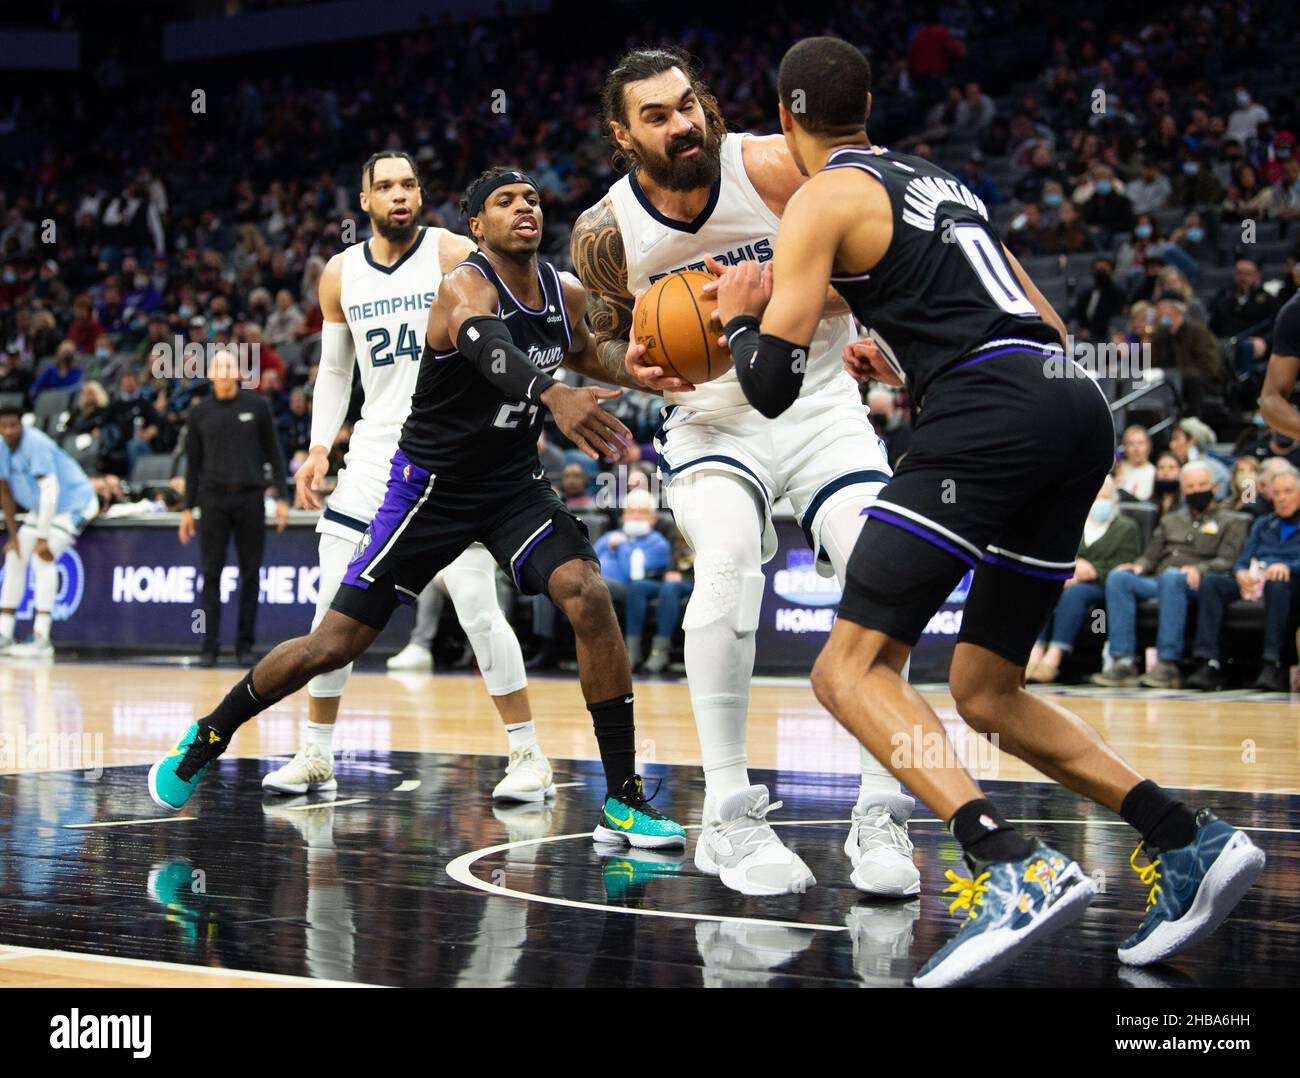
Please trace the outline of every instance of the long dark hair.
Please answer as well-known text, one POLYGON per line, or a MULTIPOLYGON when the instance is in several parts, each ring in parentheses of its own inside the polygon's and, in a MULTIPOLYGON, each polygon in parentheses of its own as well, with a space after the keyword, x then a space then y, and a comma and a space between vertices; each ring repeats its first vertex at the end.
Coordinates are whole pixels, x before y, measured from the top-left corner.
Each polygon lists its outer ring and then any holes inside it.
POLYGON ((611 122, 617 122, 626 128, 629 124, 624 91, 627 85, 678 68, 684 74, 703 110, 709 130, 720 140, 726 126, 716 99, 700 76, 692 57, 682 49, 675 47, 652 47, 632 50, 624 55, 607 76, 602 91, 602 121, 606 136, 614 146, 612 162, 616 170, 624 173, 637 165, 634 153, 624 150, 613 137, 611 122))

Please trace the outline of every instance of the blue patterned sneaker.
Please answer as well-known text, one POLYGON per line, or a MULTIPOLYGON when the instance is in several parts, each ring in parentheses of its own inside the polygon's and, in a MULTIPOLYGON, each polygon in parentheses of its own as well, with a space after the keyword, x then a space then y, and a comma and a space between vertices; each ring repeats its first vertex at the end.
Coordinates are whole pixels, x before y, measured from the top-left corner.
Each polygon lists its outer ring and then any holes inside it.
POLYGON ((949 886, 944 893, 956 893, 949 912, 965 909, 968 914, 957 935, 931 957, 912 982, 919 988, 951 987, 994 975, 1012 963, 1024 949, 1082 916, 1096 890, 1077 864, 1054 849, 1039 845, 1028 859, 1016 862, 978 863, 972 866, 973 878, 963 878, 948 870, 949 886))
POLYGON ((151 768, 148 777, 148 787, 151 798, 161 808, 177 811, 184 807, 209 766, 227 748, 224 740, 213 728, 195 723, 186 731, 173 750, 151 768))
POLYGON ((642 848, 654 848, 685 845, 684 829, 681 825, 669 819, 652 807, 644 794, 642 780, 639 775, 632 775, 625 783, 618 796, 608 796, 604 804, 601 818, 592 833, 593 840, 600 843, 623 842, 642 848))
POLYGON ((1129 861, 1145 886, 1150 888, 1143 923, 1118 949, 1118 958, 1127 965, 1137 966, 1160 962, 1204 939, 1226 918, 1262 870, 1267 858, 1245 833, 1216 818, 1207 808, 1196 813, 1197 836, 1186 847, 1162 851, 1146 867, 1139 867, 1135 860, 1145 844, 1140 842, 1129 861))

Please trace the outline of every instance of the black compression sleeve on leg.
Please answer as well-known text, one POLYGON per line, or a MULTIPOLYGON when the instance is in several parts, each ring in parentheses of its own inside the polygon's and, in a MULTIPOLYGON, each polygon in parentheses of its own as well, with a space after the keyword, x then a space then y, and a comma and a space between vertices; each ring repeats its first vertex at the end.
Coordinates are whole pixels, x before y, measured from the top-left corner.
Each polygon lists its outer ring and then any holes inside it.
POLYGON ((633 715, 633 696, 629 693, 588 705, 606 778, 608 796, 619 797, 627 780, 635 774, 635 729, 633 715))
POLYGON ((799 396, 807 363, 808 346, 794 344, 771 334, 760 334, 758 319, 742 315, 730 320, 724 328, 737 377, 749 403, 767 418, 775 418, 789 408, 799 396))
POLYGON ((239 727, 278 701, 265 699, 254 690, 252 682, 253 672, 249 673, 230 691, 214 711, 199 722, 214 729, 228 742, 239 727))
POLYGON ((471 318, 462 323, 456 341, 457 350, 474 364, 480 373, 506 396, 536 404, 540 402, 541 395, 555 380, 535 366, 514 342, 504 321, 498 317, 485 315, 471 318))

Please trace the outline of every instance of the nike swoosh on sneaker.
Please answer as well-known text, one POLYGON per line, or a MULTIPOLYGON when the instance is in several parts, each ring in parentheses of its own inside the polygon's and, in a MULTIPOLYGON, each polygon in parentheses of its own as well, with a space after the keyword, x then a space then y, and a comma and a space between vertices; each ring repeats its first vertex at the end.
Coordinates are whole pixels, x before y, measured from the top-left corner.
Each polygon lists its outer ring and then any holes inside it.
POLYGON ((633 812, 629 809, 629 814, 625 820, 621 820, 611 814, 608 809, 604 809, 604 813, 607 819, 617 827, 624 830, 628 829, 632 826, 635 817, 633 812))

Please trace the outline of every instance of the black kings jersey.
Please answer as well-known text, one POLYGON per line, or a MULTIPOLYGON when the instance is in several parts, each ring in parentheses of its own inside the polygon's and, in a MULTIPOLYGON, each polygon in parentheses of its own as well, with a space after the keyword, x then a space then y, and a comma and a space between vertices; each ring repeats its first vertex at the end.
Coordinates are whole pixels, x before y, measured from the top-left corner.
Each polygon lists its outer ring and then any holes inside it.
POLYGON ((977 350, 1017 343, 1062 346, 1058 333, 1041 318, 1004 256, 1002 244, 990 227, 984 203, 951 175, 927 160, 878 148, 845 147, 832 152, 823 170, 850 168, 866 171, 885 186, 893 211, 893 238, 884 256, 866 275, 832 275, 832 283, 919 401, 934 378, 977 350))
MULTIPOLYGON (((436 475, 451 478, 534 474, 538 469, 537 442, 543 421, 538 406, 505 396, 457 351, 435 352, 426 341, 409 413, 400 437, 400 448, 412 462, 436 475)), ((537 310, 525 306, 505 287, 483 252, 473 252, 460 265, 470 265, 498 290, 498 316, 503 319, 515 345, 542 371, 553 374, 570 350, 572 338, 558 272, 552 264, 538 260, 538 271, 543 299, 537 310)))

